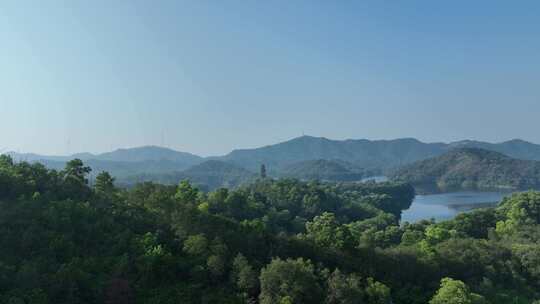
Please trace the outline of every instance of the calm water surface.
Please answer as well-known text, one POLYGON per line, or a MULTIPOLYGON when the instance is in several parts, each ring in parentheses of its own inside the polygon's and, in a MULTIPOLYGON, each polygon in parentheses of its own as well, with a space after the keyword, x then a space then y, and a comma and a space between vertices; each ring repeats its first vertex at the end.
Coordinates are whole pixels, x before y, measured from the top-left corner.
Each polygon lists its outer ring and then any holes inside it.
POLYGON ((388 177, 384 176, 372 176, 364 178, 360 181, 363 182, 373 181, 376 182, 385 182, 389 180, 388 177))
POLYGON ((452 193, 448 193, 424 195, 417 195, 414 200, 410 208, 402 212, 402 222, 408 221, 415 222, 424 219, 429 219, 433 218, 438 221, 452 218, 459 213, 468 211, 476 208, 492 206, 501 201, 509 193, 491 192, 456 192, 452 193))

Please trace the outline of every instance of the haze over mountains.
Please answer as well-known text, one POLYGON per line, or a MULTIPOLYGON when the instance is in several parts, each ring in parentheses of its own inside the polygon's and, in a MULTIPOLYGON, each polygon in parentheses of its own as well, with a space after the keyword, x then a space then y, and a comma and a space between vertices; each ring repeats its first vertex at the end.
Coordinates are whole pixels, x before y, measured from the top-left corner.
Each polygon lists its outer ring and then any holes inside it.
POLYGON ((175 183, 177 178, 189 178, 201 180, 213 180, 212 186, 224 185, 233 186, 258 172, 261 164, 265 164, 270 176, 289 176, 307 179, 318 176, 324 179, 343 179, 347 180, 379 174, 418 161, 438 156, 456 148, 478 148, 498 152, 513 158, 528 160, 540 160, 540 145, 516 139, 500 143, 491 143, 467 140, 450 143, 425 143, 413 138, 406 138, 391 140, 333 140, 321 137, 303 136, 283 142, 258 148, 234 150, 227 155, 204 158, 193 154, 155 146, 149 146, 117 150, 101 154, 81 153, 69 156, 48 156, 29 153, 23 154, 8 152, 15 160, 38 161, 51 168, 61 169, 68 159, 79 158, 92 167, 95 173, 105 170, 116 176, 119 181, 152 180, 167 180, 175 183), (205 166, 190 168, 208 161, 212 161, 205 166), (222 176, 234 177, 232 181, 222 176))
POLYGON ((168 161, 185 164, 189 166, 199 162, 204 161, 202 157, 190 153, 182 152, 163 147, 153 146, 142 146, 144 147, 139 147, 123 149, 118 149, 114 151, 100 154, 94 154, 85 152, 75 154, 68 156, 49 156, 30 153, 24 153, 8 152, 14 159, 31 161, 42 160, 63 161, 67 161, 74 158, 78 158, 82 160, 91 160, 89 159, 104 161, 138 162, 145 161, 168 161))

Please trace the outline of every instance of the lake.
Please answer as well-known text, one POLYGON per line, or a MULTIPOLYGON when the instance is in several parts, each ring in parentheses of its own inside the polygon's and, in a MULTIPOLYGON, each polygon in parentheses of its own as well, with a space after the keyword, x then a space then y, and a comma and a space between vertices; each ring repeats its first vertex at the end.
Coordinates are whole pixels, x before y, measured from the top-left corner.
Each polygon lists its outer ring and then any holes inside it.
POLYGON ((423 219, 429 219, 433 218, 437 221, 449 219, 460 213, 472 210, 477 208, 494 206, 510 193, 492 192, 474 192, 459 192, 435 194, 423 195, 417 195, 414 200, 410 208, 402 212, 402 217, 401 221, 416 222, 423 219))
POLYGON ((371 176, 362 179, 361 182, 387 182, 389 180, 388 177, 384 176, 371 176))

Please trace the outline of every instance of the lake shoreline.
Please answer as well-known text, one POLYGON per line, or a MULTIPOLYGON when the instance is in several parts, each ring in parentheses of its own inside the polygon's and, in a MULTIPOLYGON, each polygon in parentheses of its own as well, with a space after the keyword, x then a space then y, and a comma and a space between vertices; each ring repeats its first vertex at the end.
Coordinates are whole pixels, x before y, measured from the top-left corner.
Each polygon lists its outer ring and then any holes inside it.
POLYGON ((401 223, 407 222, 411 223, 426 220, 434 219, 435 221, 448 220, 463 212, 467 212, 475 209, 495 207, 502 201, 502 199, 513 192, 461 191, 450 192, 431 194, 417 194, 414 199, 410 207, 402 212, 401 223))

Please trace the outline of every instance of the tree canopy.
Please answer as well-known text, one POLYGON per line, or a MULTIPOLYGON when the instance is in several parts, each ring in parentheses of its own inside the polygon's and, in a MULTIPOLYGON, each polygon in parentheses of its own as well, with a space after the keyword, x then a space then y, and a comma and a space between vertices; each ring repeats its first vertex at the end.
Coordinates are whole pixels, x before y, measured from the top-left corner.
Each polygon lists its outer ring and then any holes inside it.
POLYGON ((14 161, 5 155, 0 157, 0 303, 271 303, 401 303, 405 304, 472 303, 532 303, 540 298, 540 194, 534 191, 515 194, 507 198, 497 208, 472 211, 445 222, 399 223, 401 211, 409 207, 414 196, 413 187, 399 183, 338 183, 304 182, 293 179, 260 179, 237 189, 220 189, 207 193, 185 180, 173 186, 145 182, 128 189, 116 188, 114 178, 106 172, 100 173, 92 186, 88 182, 89 168, 79 160, 72 161, 62 171, 50 170, 41 165, 14 161))

